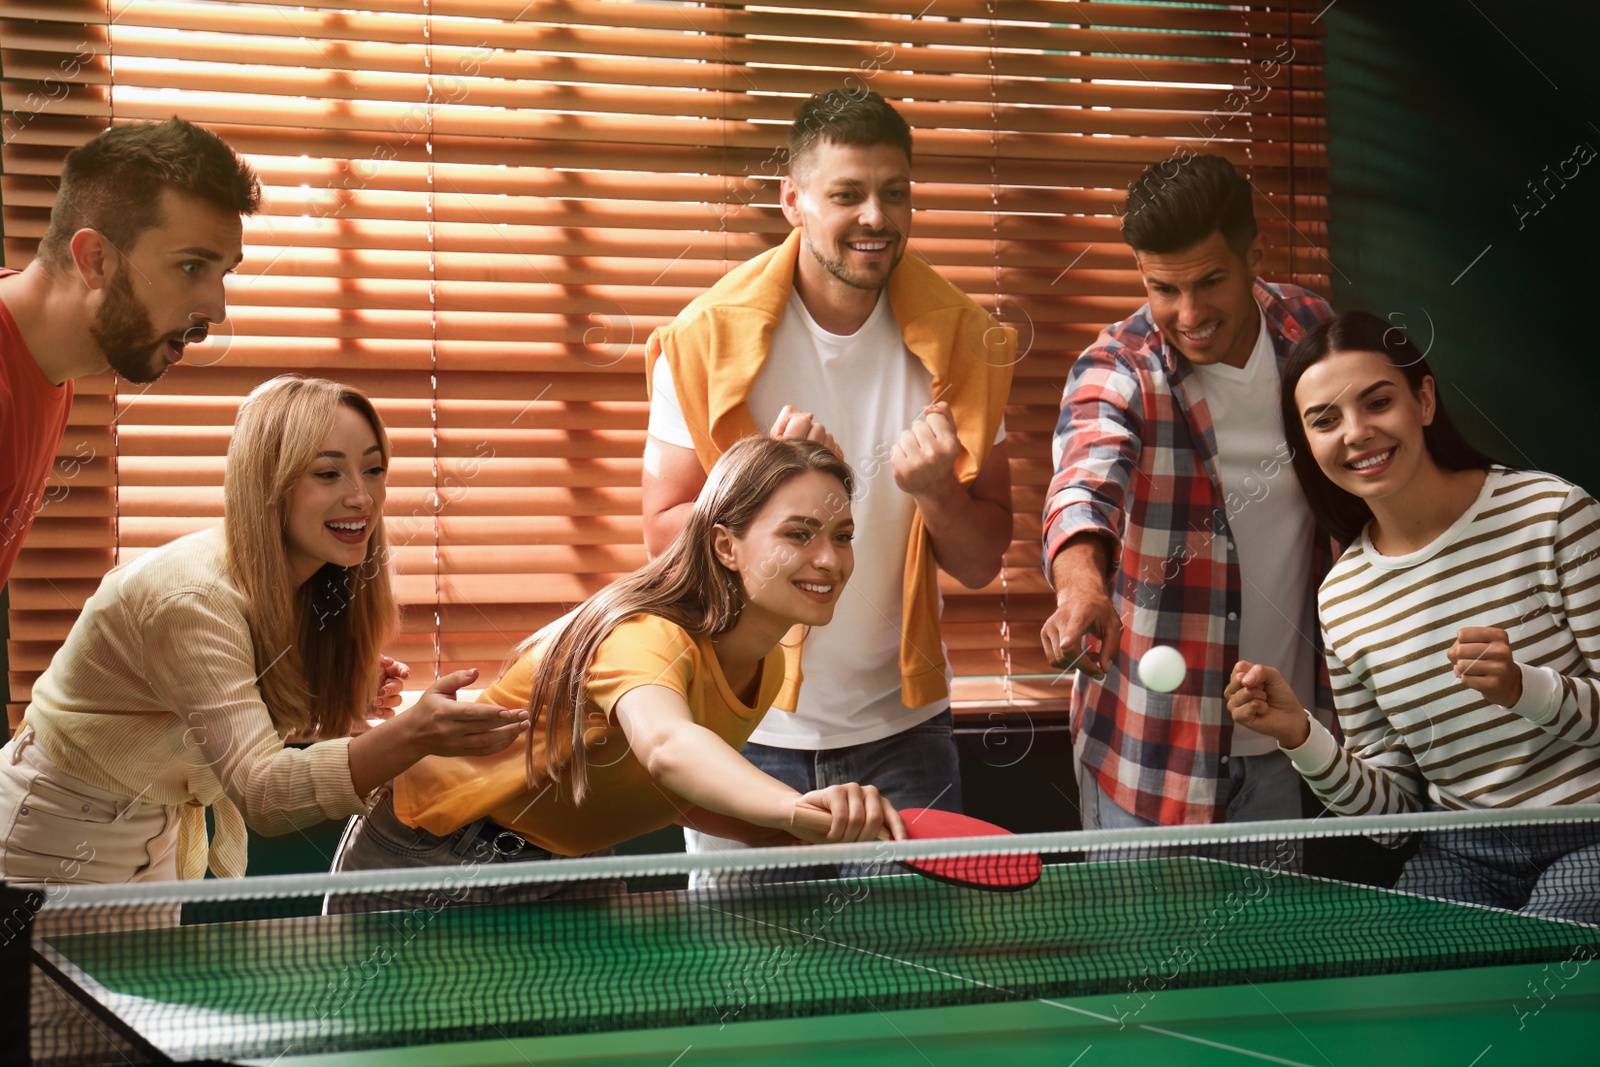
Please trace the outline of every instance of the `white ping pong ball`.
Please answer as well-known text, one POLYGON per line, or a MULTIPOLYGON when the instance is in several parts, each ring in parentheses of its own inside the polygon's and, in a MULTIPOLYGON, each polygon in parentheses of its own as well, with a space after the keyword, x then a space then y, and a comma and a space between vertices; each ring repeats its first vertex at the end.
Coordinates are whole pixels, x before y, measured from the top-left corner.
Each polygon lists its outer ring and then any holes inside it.
POLYGON ((1186 675, 1186 663, 1181 653, 1173 646, 1157 645, 1148 650, 1139 661, 1138 672, 1141 681, 1148 689, 1162 693, 1172 692, 1181 685, 1186 675))

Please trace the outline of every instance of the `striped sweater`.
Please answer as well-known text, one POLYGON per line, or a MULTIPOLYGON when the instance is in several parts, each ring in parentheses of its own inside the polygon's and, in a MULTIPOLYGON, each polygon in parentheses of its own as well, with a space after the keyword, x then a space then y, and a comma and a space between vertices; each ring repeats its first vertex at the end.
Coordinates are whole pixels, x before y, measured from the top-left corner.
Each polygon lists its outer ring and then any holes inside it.
POLYGON ((1471 508, 1434 542, 1416 553, 1391 558, 1377 554, 1364 531, 1332 569, 1319 591, 1319 611, 1334 694, 1346 747, 1315 721, 1308 741, 1287 753, 1324 803, 1335 812, 1351 815, 1419 810, 1428 803, 1448 809, 1534 807, 1600 802, 1600 505, 1583 490, 1551 475, 1494 468, 1471 508), (1523 694, 1515 708, 1502 708, 1457 680, 1445 652, 1468 625, 1504 629, 1523 675, 1523 694))

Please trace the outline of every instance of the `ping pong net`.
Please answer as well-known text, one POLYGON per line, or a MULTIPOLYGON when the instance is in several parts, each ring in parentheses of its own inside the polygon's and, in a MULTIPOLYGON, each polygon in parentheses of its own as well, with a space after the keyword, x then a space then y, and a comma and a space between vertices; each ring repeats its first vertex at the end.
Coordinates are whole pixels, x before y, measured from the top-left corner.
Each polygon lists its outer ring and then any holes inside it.
POLYGON ((879 843, 710 854, 615 857, 113 887, 53 886, 23 894, 8 889, 4 972, 14 976, 32 953, 32 1051, 40 1065, 208 1060, 294 1063, 295 1056, 422 1044, 747 1021, 1039 998, 1119 1025, 1166 989, 1530 963, 1579 968, 1600 951, 1600 807, 1537 813, 1438 813, 1162 830, 1038 834, 955 842, 879 843), (1044 854, 1043 878, 1021 893, 986 893, 907 874, 895 860, 983 851, 1044 854), (1404 873, 1398 889, 1346 865, 1344 854, 1359 837, 1380 838, 1404 873), (1521 899, 1484 904, 1487 883, 1521 899))

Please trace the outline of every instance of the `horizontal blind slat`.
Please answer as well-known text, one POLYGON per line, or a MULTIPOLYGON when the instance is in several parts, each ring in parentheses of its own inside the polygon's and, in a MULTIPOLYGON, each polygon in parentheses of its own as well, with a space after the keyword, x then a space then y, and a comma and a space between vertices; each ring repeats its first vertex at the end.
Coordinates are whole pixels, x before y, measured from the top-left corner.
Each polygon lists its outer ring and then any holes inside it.
POLYGON ((413 681, 468 663, 492 674, 514 642, 641 561, 638 477, 646 416, 643 339, 734 265, 778 243, 789 230, 776 208, 780 147, 794 104, 813 91, 859 84, 893 98, 916 130, 914 252, 1024 333, 1007 415, 1016 518, 1001 577, 978 592, 941 580, 958 700, 1060 700, 1035 637, 1053 602, 1036 564, 1039 517, 1061 384, 1077 352, 1142 301, 1142 286, 1118 229, 1121 193, 1146 164, 1181 148, 1225 154, 1252 177, 1271 250, 1264 273, 1327 287, 1327 133, 1317 13, 1262 4, 1222 7, 947 0, 929 13, 923 0, 780 0, 764 5, 621 4, 584 0, 530 7, 508 0, 329 0, 301 5, 144 0, 98 3, 4 0, 0 21, 6 142, 0 156, 7 264, 21 266, 42 234, 63 156, 111 121, 164 118, 175 110, 209 125, 251 158, 266 184, 265 210, 246 224, 246 261, 229 285, 230 320, 162 381, 147 389, 84 381, 49 487, 56 491, 19 564, 13 700, 26 692, 101 569, 219 520, 222 459, 239 396, 283 368, 340 378, 374 395, 395 443, 387 523, 407 619, 396 649, 419 659, 413 681))

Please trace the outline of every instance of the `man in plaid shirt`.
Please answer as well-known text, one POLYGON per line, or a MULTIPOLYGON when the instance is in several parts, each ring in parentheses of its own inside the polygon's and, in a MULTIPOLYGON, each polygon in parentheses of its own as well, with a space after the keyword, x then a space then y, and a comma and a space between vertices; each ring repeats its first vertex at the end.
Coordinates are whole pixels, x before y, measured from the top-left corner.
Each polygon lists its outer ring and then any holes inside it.
POLYGON ((1077 360, 1067 381, 1053 444, 1056 467, 1044 511, 1044 559, 1059 605, 1040 634, 1047 657, 1060 668, 1079 667, 1070 703, 1082 818, 1087 829, 1301 817, 1300 778, 1275 743, 1234 729, 1222 695, 1235 661, 1291 663, 1297 692, 1315 693, 1318 718, 1333 721, 1315 614, 1315 590, 1332 561, 1331 543, 1319 534, 1292 469, 1279 407, 1279 369, 1294 341, 1333 313, 1324 300, 1307 290, 1258 280, 1265 249, 1254 219, 1250 186, 1223 158, 1189 153, 1152 166, 1131 186, 1122 225, 1150 299, 1134 316, 1108 327, 1077 360), (1154 645, 1175 645, 1189 667, 1176 692, 1158 693, 1138 680, 1137 661, 1154 645))

